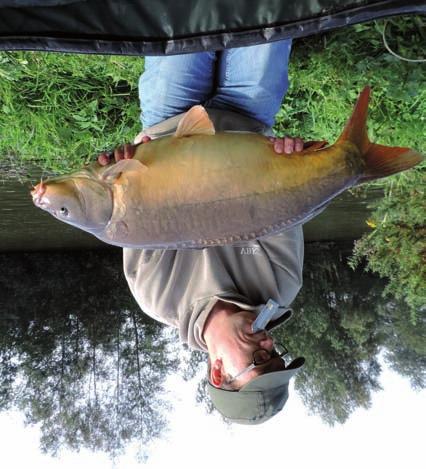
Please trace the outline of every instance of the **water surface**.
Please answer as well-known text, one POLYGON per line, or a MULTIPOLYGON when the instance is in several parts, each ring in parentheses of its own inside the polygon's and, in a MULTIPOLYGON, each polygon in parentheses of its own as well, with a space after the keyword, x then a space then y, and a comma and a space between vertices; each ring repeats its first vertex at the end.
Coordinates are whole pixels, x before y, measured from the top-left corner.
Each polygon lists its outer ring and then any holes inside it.
MULTIPOLYGON (((58 221, 46 212, 36 208, 33 204, 29 192, 31 188, 30 182, 23 184, 15 180, 0 181, 0 251, 43 250, 50 250, 70 248, 75 249, 105 247, 109 247, 93 236, 64 223, 58 221)), ((368 204, 381 196, 381 191, 372 191, 366 196, 356 196, 346 192, 334 200, 326 210, 313 220, 305 225, 305 238, 307 242, 314 241, 330 240, 339 241, 351 241, 360 237, 368 228, 365 221, 369 214, 368 204)))
MULTIPOLYGON (((205 354, 191 351, 180 345, 176 332, 147 317, 133 300, 122 274, 120 250, 111 250, 23 253, 13 252, 0 254, 0 390, 0 411, 18 410, 28 423, 38 424, 41 449, 51 455, 65 450, 95 452, 115 458, 137 444, 149 459, 155 441, 168 437, 171 445, 180 440, 179 435, 168 434, 168 428, 176 428, 175 416, 203 435, 209 434, 211 426, 221 425, 222 433, 228 431, 217 412, 212 413, 205 386, 205 354), (184 399, 190 408, 200 405, 204 412, 184 411, 177 397, 186 388, 185 379, 191 386, 184 399)), ((375 415, 377 406, 389 399, 394 403, 384 406, 377 428, 388 427, 390 414, 394 438, 399 441, 399 450, 413 454, 405 437, 411 431, 399 425, 406 422, 406 404, 425 384, 424 322, 412 323, 407 306, 391 297, 383 297, 384 282, 376 277, 348 267, 345 258, 347 251, 334 242, 306 245, 304 285, 293 305, 295 313, 292 322, 273 332, 277 341, 286 345, 292 357, 304 356, 307 362, 295 378, 287 408, 268 423, 250 431, 247 438, 266 448, 271 437, 269 429, 288 431, 301 425, 293 410, 298 406, 307 435, 324 435, 330 425, 336 428, 329 443, 332 448, 359 413, 375 415), (386 400, 381 391, 384 370, 398 374, 404 385, 396 397, 388 386, 386 400)), ((387 441, 378 434, 374 448, 378 455, 389 450, 387 441)), ((189 440, 186 444, 189 468, 195 465, 189 440)), ((368 433, 370 428, 368 419, 363 419, 361 429, 368 433)), ((337 468, 342 466, 326 466, 327 457, 320 466, 337 468)), ((235 433, 248 431, 233 426, 235 433)), ((244 452, 246 444, 234 450, 244 452)))

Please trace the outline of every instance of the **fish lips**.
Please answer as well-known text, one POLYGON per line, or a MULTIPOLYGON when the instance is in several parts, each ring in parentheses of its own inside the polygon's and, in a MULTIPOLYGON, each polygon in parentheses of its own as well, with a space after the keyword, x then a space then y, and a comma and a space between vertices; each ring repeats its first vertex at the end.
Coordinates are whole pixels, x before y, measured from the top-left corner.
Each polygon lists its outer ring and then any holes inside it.
POLYGON ((48 197, 39 194, 33 190, 31 193, 33 199, 32 199, 35 206, 39 208, 48 212, 57 218, 58 218, 58 216, 57 211, 52 208, 49 201, 48 197))
POLYGON ((40 184, 39 184, 33 188, 30 193, 31 193, 33 203, 38 207, 43 209, 47 209, 45 208, 46 204, 46 202, 47 201, 43 200, 43 195, 45 191, 41 189, 44 187, 40 184))

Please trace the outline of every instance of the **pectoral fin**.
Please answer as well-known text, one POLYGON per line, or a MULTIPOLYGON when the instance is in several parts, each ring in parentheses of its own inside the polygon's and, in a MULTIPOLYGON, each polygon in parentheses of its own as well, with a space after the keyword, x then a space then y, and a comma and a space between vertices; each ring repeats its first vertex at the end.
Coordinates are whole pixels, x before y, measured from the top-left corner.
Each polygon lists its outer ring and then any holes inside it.
POLYGON ((325 141, 309 141, 304 143, 304 150, 311 151, 315 151, 323 148, 327 146, 328 144, 328 142, 324 140, 325 141))
POLYGON ((215 130, 214 126, 207 113, 203 106, 198 105, 192 107, 183 117, 180 121, 178 125, 174 136, 179 138, 187 136, 200 134, 209 135, 215 135, 215 130))
POLYGON ((120 177, 123 172, 136 171, 145 171, 149 168, 139 161, 135 159, 126 159, 118 162, 112 165, 105 170, 102 174, 102 179, 108 182, 112 183, 120 177))

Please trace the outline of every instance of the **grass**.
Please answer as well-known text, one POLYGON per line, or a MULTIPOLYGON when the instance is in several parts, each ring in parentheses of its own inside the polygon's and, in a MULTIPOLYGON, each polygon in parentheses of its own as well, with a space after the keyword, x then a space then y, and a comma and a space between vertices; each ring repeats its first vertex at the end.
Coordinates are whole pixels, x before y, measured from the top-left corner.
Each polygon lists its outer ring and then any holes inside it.
MULTIPOLYGON (((403 62, 387 52, 382 43, 381 32, 385 23, 381 21, 346 28, 319 37, 303 39, 297 43, 291 60, 290 77, 292 84, 291 89, 277 117, 276 131, 280 134, 289 133, 311 139, 326 139, 333 142, 340 133, 352 110, 358 94, 368 83, 373 89, 368 121, 370 139, 384 144, 414 147, 421 151, 425 151, 424 129, 426 110, 426 88, 424 84, 425 64, 403 62)), ((390 21, 396 25, 387 28, 390 33, 398 34, 398 42, 410 44, 412 50, 403 52, 418 57, 423 57, 421 36, 417 33, 417 23, 411 18, 403 17, 390 21)))
POLYGON ((34 163, 46 170, 64 172, 77 167, 90 160, 99 152, 128 140, 139 131, 137 85, 137 79, 143 68, 143 58, 37 53, 0 53, 0 158, 22 165, 34 163))
MULTIPOLYGON (((100 151, 130 140, 140 129, 137 90, 138 78, 143 69, 143 57, 102 56, 32 52, 0 53, 0 161, 14 161, 13 165, 24 166, 31 162, 51 171, 66 172, 92 159, 100 151)), ((426 112, 426 90, 424 86, 425 65, 400 61, 385 50, 381 37, 384 21, 379 21, 341 29, 334 32, 295 41, 290 66, 291 87, 277 116, 275 130, 278 135, 299 135, 307 139, 326 139, 332 142, 337 138, 350 114, 359 91, 368 83, 373 87, 373 94, 370 108, 369 131, 372 140, 385 144, 409 146, 425 152, 424 123, 426 112)), ((390 45, 403 55, 421 57, 424 51, 423 20, 419 17, 401 17, 390 21, 387 34, 390 45)))

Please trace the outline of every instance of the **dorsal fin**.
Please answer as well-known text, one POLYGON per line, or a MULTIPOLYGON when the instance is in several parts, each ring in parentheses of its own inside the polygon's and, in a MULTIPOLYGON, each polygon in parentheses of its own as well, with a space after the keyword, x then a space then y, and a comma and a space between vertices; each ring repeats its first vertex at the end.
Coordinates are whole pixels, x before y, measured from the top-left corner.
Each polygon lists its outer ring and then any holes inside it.
POLYGON ((191 108, 183 117, 180 121, 177 127, 174 137, 181 137, 200 134, 209 135, 215 135, 215 130, 214 126, 207 113, 203 106, 197 105, 191 108))

